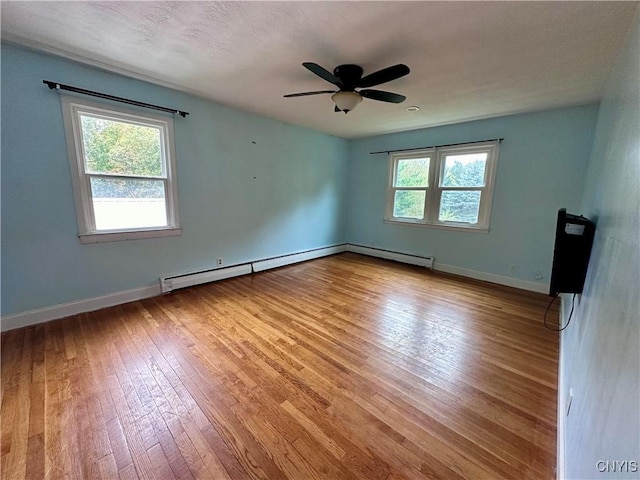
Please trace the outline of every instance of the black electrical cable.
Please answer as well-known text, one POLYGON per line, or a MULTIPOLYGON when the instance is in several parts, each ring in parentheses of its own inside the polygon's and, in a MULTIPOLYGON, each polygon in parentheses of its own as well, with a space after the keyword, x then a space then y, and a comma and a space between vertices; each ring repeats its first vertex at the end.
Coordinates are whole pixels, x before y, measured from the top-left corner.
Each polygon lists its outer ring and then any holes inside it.
POLYGON ((552 328, 548 325, 547 319, 547 315, 551 307, 555 301, 560 295, 555 295, 547 307, 544 316, 544 326, 548 329, 557 332, 561 332, 569 326, 572 316, 574 309, 576 294, 574 294, 572 300, 572 304, 570 313, 567 322, 565 326, 558 329, 552 328))

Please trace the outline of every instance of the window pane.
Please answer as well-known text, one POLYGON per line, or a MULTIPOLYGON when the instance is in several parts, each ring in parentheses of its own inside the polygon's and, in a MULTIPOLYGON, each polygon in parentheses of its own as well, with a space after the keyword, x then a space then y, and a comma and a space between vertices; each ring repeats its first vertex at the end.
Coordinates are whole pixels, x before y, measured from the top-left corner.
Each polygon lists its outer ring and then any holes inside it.
POLYGON ((167 226, 164 182, 160 180, 129 180, 113 178, 106 179, 102 178, 91 178, 91 186, 96 227, 97 230, 125 229, 167 226))
POLYGON ((397 191, 395 192, 393 216, 396 217, 423 219, 426 194, 426 191, 397 191))
POLYGON ((397 163, 397 170, 395 184, 396 187, 428 187, 429 158, 421 158, 419 159, 413 159, 399 160, 397 163))
POLYGON ((478 222, 478 217, 481 193, 478 191, 469 191, 457 190, 455 191, 443 191, 441 199, 439 215, 438 217, 439 221, 464 222, 474 224, 478 222))
POLYGON ((461 186, 464 187, 476 187, 485 185, 485 173, 487 153, 480 153, 457 155, 446 156, 442 181, 440 186, 451 187, 461 186))
POLYGON ((161 140, 159 128, 143 126, 128 123, 81 115, 82 136, 85 158, 86 171, 90 173, 153 176, 162 176, 163 172, 161 156, 161 140))

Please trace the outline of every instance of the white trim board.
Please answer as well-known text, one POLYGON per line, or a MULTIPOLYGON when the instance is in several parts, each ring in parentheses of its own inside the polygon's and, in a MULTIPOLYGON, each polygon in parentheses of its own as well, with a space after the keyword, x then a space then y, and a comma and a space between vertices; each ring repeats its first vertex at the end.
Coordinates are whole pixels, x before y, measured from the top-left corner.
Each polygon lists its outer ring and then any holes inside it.
POLYGON ((436 262, 434 266, 434 270, 453 274, 475 279, 507 286, 540 293, 548 293, 549 289, 549 284, 545 283, 540 283, 517 279, 490 273, 444 264, 440 264, 436 262))
MULTIPOLYGON (((568 388, 565 384, 566 380, 564 376, 565 353, 563 347, 563 338, 564 332, 560 332, 559 337, 558 385, 557 402, 557 445, 556 480, 564 480, 566 474, 565 451, 565 433, 567 413, 566 408, 568 388)), ((567 324, 568 316, 568 312, 571 303, 570 298, 570 294, 560 294, 560 300, 561 302, 559 314, 559 325, 564 326, 567 324)))
MULTIPOLYGON (((565 425, 566 413, 565 411, 566 397, 564 385, 563 365, 564 361, 563 357, 562 340, 562 332, 560 338, 558 372, 557 412, 557 449, 556 472, 556 480, 565 480, 565 425)), ((562 322, 562 313, 560 313, 561 320, 562 322)))
POLYGON ((485 272, 445 264, 441 264, 436 261, 434 257, 423 257, 397 252, 358 245, 348 244, 347 251, 380 258, 432 268, 434 270, 507 286, 540 293, 548 293, 550 284, 527 281, 485 272))
POLYGON ((5 331, 28 326, 91 311, 152 297, 157 296, 161 294, 159 286, 149 286, 112 293, 102 296, 85 299, 28 311, 22 313, 4 316, 0 320, 0 327, 1 331, 5 331))
POLYGON ((347 249, 347 244, 340 244, 301 252, 297 252, 279 257, 251 262, 245 264, 216 269, 210 271, 161 277, 158 285, 138 288, 51 306, 6 316, 0 317, 0 332, 33 325, 70 316, 160 295, 163 291, 162 282, 165 281, 165 293, 180 288, 224 279, 251 273, 252 269, 256 272, 343 252, 347 249))

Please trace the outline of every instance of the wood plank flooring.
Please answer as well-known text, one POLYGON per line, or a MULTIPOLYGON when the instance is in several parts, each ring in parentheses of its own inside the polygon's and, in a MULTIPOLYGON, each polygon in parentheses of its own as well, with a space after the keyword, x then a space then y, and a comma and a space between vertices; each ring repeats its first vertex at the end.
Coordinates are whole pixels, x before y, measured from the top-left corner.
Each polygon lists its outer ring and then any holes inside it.
POLYGON ((555 478, 557 334, 544 329, 541 319, 549 297, 430 272, 424 269, 347 253, 275 270, 178 291, 168 295, 8 332, 2 335, 1 469, 3 479, 136 479, 333 479, 391 480, 406 479, 541 480, 555 478))

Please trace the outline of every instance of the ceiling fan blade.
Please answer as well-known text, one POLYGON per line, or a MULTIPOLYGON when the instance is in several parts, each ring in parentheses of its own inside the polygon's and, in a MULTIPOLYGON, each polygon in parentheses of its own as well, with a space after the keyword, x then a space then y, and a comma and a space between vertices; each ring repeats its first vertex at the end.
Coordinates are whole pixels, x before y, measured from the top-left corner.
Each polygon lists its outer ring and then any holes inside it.
POLYGON ((400 103, 404 101, 406 97, 402 95, 384 91, 368 89, 364 90, 360 90, 358 93, 362 96, 369 99, 392 103, 400 103))
POLYGON ((334 108, 334 112, 341 112, 341 111, 337 106, 337 104, 334 108))
POLYGON ((403 64, 398 64, 378 71, 364 77, 359 81, 357 87, 362 87, 366 88, 378 85, 397 79, 410 73, 409 67, 403 64))
POLYGON ((313 95, 322 94, 336 93, 336 91, 331 90, 326 90, 322 91, 318 91, 306 92, 290 94, 284 95, 285 98, 297 97, 313 95))
POLYGON ((333 84, 340 87, 342 86, 341 81, 334 75, 330 72, 319 65, 311 62, 304 62, 302 65, 313 73, 333 84))

